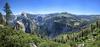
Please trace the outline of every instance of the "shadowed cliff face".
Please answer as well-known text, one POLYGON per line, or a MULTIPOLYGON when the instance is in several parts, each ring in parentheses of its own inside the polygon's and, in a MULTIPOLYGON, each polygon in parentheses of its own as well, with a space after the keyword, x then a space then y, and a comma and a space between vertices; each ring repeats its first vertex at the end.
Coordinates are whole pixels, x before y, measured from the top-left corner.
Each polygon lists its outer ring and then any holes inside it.
MULTIPOLYGON (((76 17, 72 17, 58 16, 54 16, 56 17, 52 17, 50 18, 45 20, 45 22, 43 26, 45 26, 43 27, 47 29, 46 30, 48 33, 47 32, 48 36, 53 36, 53 37, 62 33, 68 32, 74 30, 74 28, 73 30, 74 24, 75 22, 79 22, 80 23, 77 19, 74 18, 76 17), (73 25, 73 26, 72 27, 72 25, 73 25)), ((78 24, 78 26, 79 26, 79 25, 78 24)))

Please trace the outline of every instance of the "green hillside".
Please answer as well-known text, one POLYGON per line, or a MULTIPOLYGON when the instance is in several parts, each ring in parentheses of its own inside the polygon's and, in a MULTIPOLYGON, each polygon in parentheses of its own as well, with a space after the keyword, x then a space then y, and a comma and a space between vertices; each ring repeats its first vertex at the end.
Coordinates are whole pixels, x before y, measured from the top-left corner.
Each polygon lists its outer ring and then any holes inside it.
POLYGON ((55 38, 50 40, 45 38, 38 37, 37 35, 24 33, 24 32, 20 30, 18 31, 17 31, 12 28, 7 26, 2 26, 4 25, 0 26, 0 39, 1 43, 0 41, 0 47, 31 47, 32 45, 33 44, 37 46, 38 47, 80 47, 78 46, 85 47, 99 47, 100 45, 100 23, 97 21, 96 23, 89 25, 91 26, 85 29, 81 29, 83 30, 79 32, 72 32, 60 35, 59 36, 55 38))
POLYGON ((32 44, 36 45, 38 47, 61 47, 68 46, 69 47, 69 45, 63 44, 49 40, 45 39, 43 39, 37 36, 32 34, 28 34, 21 31, 16 31, 13 29, 7 26, 2 26, 4 25, 0 26, 0 47, 31 47, 32 44), (30 45, 30 43, 31 43, 31 44, 30 45))
POLYGON ((83 29, 79 32, 68 32, 70 33, 60 35, 53 40, 56 42, 63 43, 66 44, 64 43, 69 43, 71 45, 69 46, 75 47, 79 47, 77 46, 83 45, 83 47, 99 47, 100 45, 100 22, 98 20, 97 22, 90 25, 91 26, 85 29, 83 29))

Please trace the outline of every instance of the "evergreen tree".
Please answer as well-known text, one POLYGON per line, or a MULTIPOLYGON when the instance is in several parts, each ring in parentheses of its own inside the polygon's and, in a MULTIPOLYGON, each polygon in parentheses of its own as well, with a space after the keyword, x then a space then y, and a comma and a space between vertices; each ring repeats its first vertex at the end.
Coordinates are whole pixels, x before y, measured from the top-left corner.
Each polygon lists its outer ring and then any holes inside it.
POLYGON ((0 14, 0 24, 4 23, 3 22, 3 17, 1 13, 0 14))
POLYGON ((100 24, 98 19, 96 22, 97 29, 98 28, 100 28, 100 24))
POLYGON ((95 25, 91 24, 91 31, 92 33, 95 28, 96 28, 95 25))
POLYGON ((6 2, 4 7, 4 11, 6 14, 6 24, 8 24, 7 20, 8 21, 9 21, 11 17, 12 12, 8 3, 9 2, 6 2))

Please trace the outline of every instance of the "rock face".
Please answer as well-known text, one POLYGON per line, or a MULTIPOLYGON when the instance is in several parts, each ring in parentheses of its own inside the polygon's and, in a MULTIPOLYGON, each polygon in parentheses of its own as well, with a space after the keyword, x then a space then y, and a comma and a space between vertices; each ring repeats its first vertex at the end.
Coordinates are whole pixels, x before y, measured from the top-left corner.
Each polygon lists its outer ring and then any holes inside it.
POLYGON ((86 28, 89 23, 91 23, 91 19, 92 21, 92 22, 96 20, 93 20, 97 18, 90 16, 83 16, 83 17, 71 14, 70 14, 66 12, 62 12, 64 13, 60 13, 46 14, 32 14, 22 13, 21 15, 17 16, 17 17, 14 22, 14 23, 18 23, 19 25, 23 26, 24 29, 25 27, 25 32, 28 33, 30 33, 35 32, 35 31, 44 36, 45 35, 46 36, 53 37, 58 35, 64 33, 71 31, 78 31, 83 28, 86 28), (22 22, 20 23, 16 21, 18 21, 22 22), (36 31, 37 30, 39 31, 36 31))
POLYGON ((20 30, 25 31, 25 27, 23 23, 19 21, 17 21, 15 27, 16 30, 20 30))
MULTIPOLYGON (((47 31, 48 36, 49 36, 53 37, 62 33, 63 33, 75 30, 74 26, 75 27, 77 26, 73 24, 77 23, 75 22, 80 23, 81 23, 79 19, 77 19, 77 17, 70 15, 69 15, 65 13, 60 13, 62 14, 55 14, 57 15, 53 14, 51 14, 55 16, 49 16, 45 18, 44 25, 43 24, 44 28, 42 28, 46 31, 47 31)), ((81 25, 76 25, 79 26, 81 25)))
POLYGON ((77 47, 84 47, 84 44, 78 44, 77 47))
POLYGON ((27 33, 32 33, 32 31, 35 31, 36 27, 35 23, 33 22, 35 21, 30 20, 27 16, 26 14, 21 14, 21 16, 18 16, 15 21, 16 25, 15 23, 15 27, 17 24, 18 29, 19 28, 19 26, 23 28, 21 29, 27 33))
POLYGON ((30 47, 37 47, 34 43, 30 43, 30 47))

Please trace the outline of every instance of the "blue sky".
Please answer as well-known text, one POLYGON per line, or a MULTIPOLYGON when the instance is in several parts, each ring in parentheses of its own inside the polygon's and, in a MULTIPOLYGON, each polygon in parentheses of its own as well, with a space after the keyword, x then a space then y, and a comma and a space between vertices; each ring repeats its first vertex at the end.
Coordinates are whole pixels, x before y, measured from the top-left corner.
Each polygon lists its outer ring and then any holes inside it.
POLYGON ((6 1, 8 1, 11 7, 12 12, 15 14, 21 14, 19 13, 24 12, 36 14, 44 14, 49 13, 64 12, 68 12, 74 14, 82 15, 83 14, 87 15, 96 14, 100 14, 100 0, 0 0, 0 12, 4 13, 3 12, 3 7, 6 1))

